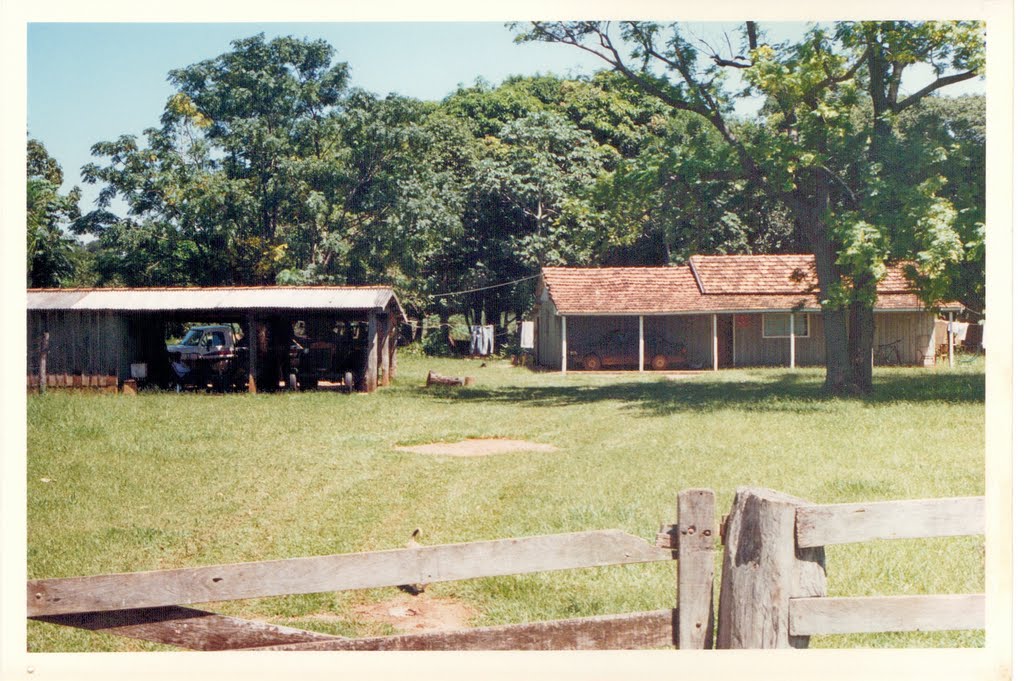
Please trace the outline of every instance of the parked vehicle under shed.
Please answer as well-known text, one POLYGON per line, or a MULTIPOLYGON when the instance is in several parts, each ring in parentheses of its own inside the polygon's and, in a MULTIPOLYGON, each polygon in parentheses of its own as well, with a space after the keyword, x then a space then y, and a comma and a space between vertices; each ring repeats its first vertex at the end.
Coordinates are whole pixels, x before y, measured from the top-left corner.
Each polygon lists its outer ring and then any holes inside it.
POLYGON ((317 387, 321 379, 342 382, 349 372, 353 389, 370 392, 389 383, 396 371, 395 356, 398 323, 405 321, 404 312, 392 289, 385 287, 249 287, 113 289, 33 289, 28 291, 28 372, 38 371, 43 334, 48 332, 47 370, 52 373, 117 375, 120 382, 132 378, 132 365, 146 365, 146 381, 166 388, 177 382, 168 357, 165 331, 168 323, 182 325, 206 319, 237 326, 243 332, 246 352, 245 383, 250 390, 273 391, 289 385, 302 386, 298 371, 304 371, 306 389, 317 387), (305 364, 294 366, 297 327, 320 335, 316 338, 306 337, 310 352, 305 364), (316 330, 359 329, 347 338, 316 330), (325 354, 332 356, 328 365, 317 361, 325 354), (324 346, 333 342, 334 351, 324 346))

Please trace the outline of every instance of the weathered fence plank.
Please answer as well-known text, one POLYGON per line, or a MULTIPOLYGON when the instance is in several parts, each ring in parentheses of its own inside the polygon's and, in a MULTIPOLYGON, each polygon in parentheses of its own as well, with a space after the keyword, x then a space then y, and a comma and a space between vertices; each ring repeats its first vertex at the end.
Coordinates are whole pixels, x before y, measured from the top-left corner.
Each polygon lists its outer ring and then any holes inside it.
POLYGON ((739 488, 727 523, 717 638, 717 648, 806 648, 809 642, 807 636, 791 635, 789 625, 790 597, 823 596, 825 592, 824 549, 819 548, 797 549, 794 528, 796 509, 807 502, 767 489, 739 488))
POLYGON ((38 381, 39 379, 39 389, 41 393, 45 393, 48 379, 47 372, 47 362, 49 347, 49 342, 50 336, 48 331, 43 333, 40 348, 38 381))
POLYGON ((791 635, 826 635, 830 634, 981 629, 985 627, 985 594, 967 594, 963 595, 929 595, 831 598, 795 598, 790 601, 789 628, 791 635))
POLYGON ((796 516, 797 541, 800 548, 857 542, 875 539, 897 539, 984 534, 984 497, 959 497, 943 499, 931 499, 807 506, 798 509, 796 516))
POLYGON ((674 614, 671 609, 647 612, 553 621, 420 634, 356 639, 338 639, 263 648, 267 650, 387 650, 396 651, 449 650, 610 650, 665 648, 675 645, 674 614))
POLYGON ((713 627, 714 617, 713 594, 715 546, 717 535, 715 516, 715 499, 713 491, 708 489, 694 489, 679 493, 678 500, 677 545, 678 549, 677 572, 677 624, 679 649, 710 649, 713 644, 713 627))
POLYGON ((285 644, 332 640, 338 638, 330 635, 220 615, 195 609, 172 606, 166 607, 35 617, 36 620, 154 642, 194 650, 209 651, 234 650, 285 644))
POLYGON ((595 531, 361 553, 159 571, 28 581, 27 602, 29 616, 142 608, 284 595, 371 588, 610 565, 673 560, 671 550, 657 548, 642 539, 618 530, 595 531))

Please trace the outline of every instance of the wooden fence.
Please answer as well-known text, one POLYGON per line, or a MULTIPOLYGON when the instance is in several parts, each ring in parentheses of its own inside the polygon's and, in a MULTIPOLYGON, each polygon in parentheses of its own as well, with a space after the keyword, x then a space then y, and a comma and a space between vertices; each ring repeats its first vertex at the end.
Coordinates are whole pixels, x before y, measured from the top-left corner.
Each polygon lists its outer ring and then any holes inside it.
POLYGON ((615 529, 383 551, 146 572, 28 581, 27 614, 32 619, 198 650, 562 650, 659 648, 706 649, 714 646, 713 587, 717 541, 721 533, 725 546, 717 641, 718 648, 805 647, 810 635, 858 631, 983 628, 984 595, 825 598, 824 545, 871 539, 982 533, 983 498, 974 498, 817 506, 768 490, 740 489, 723 528, 716 523, 714 493, 698 488, 678 494, 677 524, 663 529, 654 543, 615 529), (354 639, 231 617, 183 606, 192 604, 275 596, 383 587, 669 560, 677 563, 676 607, 672 609, 441 632, 354 639))
POLYGON ((815 505, 771 490, 746 488, 738 490, 726 526, 717 648, 806 648, 811 635, 904 631, 984 629, 984 594, 905 596, 826 598, 825 546, 873 540, 942 537, 984 534, 984 497, 974 497, 826 505, 815 505))

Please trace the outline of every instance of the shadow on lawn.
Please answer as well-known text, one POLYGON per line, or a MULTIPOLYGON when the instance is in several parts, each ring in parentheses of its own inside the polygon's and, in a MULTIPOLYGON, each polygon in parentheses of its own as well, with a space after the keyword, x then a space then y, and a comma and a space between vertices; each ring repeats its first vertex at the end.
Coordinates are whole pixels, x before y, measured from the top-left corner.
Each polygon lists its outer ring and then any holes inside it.
POLYGON ((721 409, 735 409, 749 411, 776 411, 790 413, 817 412, 832 403, 848 400, 859 402, 867 406, 881 406, 899 402, 966 404, 984 403, 984 374, 930 374, 917 375, 904 374, 875 376, 873 394, 861 397, 835 398, 823 394, 821 378, 795 374, 783 375, 777 378, 745 381, 668 380, 652 382, 623 382, 592 386, 505 386, 489 388, 481 386, 447 393, 444 398, 460 402, 499 402, 528 406, 570 406, 612 401, 624 402, 644 415, 656 416, 682 411, 709 411, 721 409))

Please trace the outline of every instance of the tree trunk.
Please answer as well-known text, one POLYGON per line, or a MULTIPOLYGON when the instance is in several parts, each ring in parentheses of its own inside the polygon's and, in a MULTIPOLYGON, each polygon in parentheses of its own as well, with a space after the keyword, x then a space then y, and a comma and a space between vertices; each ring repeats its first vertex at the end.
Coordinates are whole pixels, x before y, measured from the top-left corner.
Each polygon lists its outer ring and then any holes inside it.
POLYGON ((850 355, 846 311, 828 305, 830 292, 841 285, 840 273, 836 263, 838 246, 828 233, 827 218, 830 210, 828 179, 823 169, 815 169, 799 183, 799 195, 790 194, 786 201, 794 216, 795 227, 802 240, 809 245, 814 256, 819 288, 819 300, 822 304, 826 361, 826 373, 825 390, 830 394, 846 394, 850 389, 850 355))
POLYGON ((872 390, 872 351, 875 327, 873 310, 871 305, 854 301, 850 307, 849 323, 850 377, 851 389, 860 394, 869 394, 872 390))

